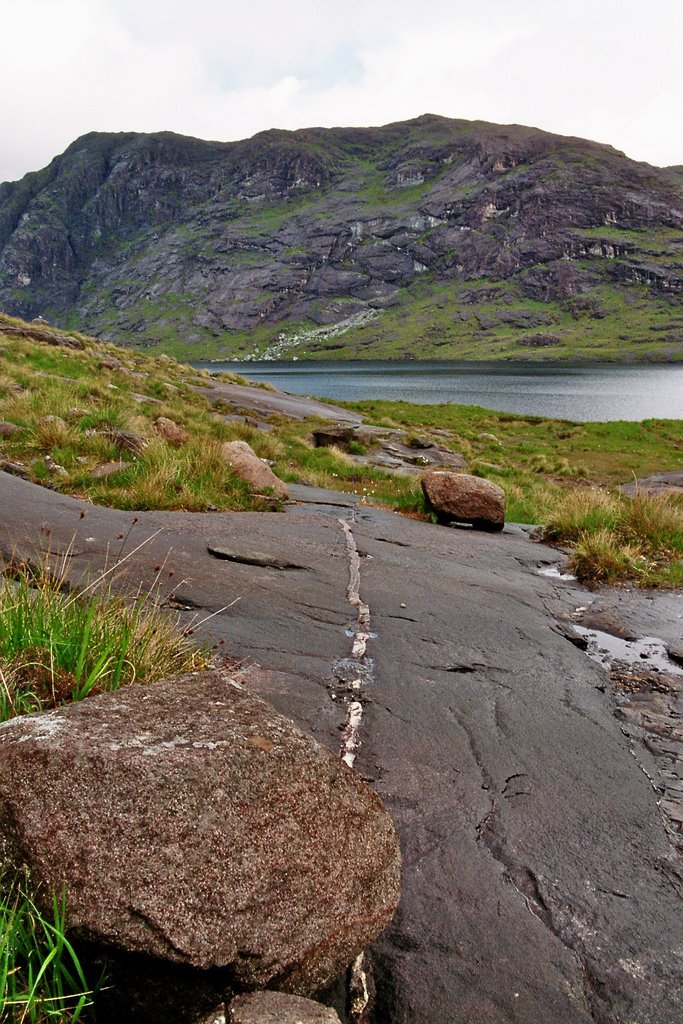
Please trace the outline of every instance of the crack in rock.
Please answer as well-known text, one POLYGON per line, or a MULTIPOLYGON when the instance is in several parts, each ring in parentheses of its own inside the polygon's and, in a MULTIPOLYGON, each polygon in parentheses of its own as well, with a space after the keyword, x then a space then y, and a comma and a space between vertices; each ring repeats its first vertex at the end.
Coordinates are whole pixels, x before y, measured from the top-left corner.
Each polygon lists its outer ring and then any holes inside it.
POLYGON ((280 570, 306 570, 310 567, 257 552, 239 552, 218 544, 208 544, 207 549, 210 555, 220 560, 225 560, 237 563, 259 567, 280 570))
MULTIPOLYGON (((341 747, 341 758, 349 767, 353 767, 360 744, 360 732, 363 716, 363 684, 372 681, 372 662, 366 655, 368 641, 374 636, 370 631, 370 608, 360 597, 360 571, 361 557, 356 544, 351 524, 348 520, 339 518, 339 522, 345 535, 349 569, 349 581, 347 585, 347 599, 356 612, 356 621, 347 632, 353 639, 350 659, 344 659, 345 676, 347 675, 345 702, 347 706, 347 715, 342 734, 341 747)), ((338 671, 337 678, 343 678, 338 671)))

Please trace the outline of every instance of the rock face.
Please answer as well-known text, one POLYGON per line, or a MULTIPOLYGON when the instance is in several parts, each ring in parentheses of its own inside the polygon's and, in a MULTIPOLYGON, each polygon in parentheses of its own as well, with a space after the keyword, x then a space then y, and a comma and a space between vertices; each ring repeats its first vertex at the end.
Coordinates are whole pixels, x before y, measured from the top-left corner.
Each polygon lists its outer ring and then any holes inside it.
MULTIPOLYGON (((605 284, 617 290, 623 304, 635 293, 647 307, 650 295, 671 306, 671 320, 652 319, 670 337, 669 348, 682 342, 676 297, 683 287, 680 258, 683 200, 678 177, 629 159, 609 147, 517 126, 501 126, 428 115, 379 128, 264 132, 238 143, 204 142, 171 134, 90 134, 80 138, 43 170, 0 186, 0 307, 29 319, 40 309, 54 310, 56 317, 75 314, 82 329, 109 337, 156 341, 160 334, 196 352, 207 342, 235 354, 256 352, 250 330, 268 331, 274 356, 295 347, 311 352, 343 347, 349 330, 362 342, 361 355, 386 357, 386 329, 376 330, 379 317, 401 336, 391 356, 428 353, 445 358, 455 342, 480 343, 502 331, 518 355, 532 354, 538 344, 560 358, 568 314, 577 321, 576 338, 594 325, 605 284), (415 315, 411 287, 431 296, 415 315), (547 303, 547 312, 522 305, 529 299, 547 303), (301 338, 279 339, 282 324, 301 338)), ((625 316, 620 322, 627 333, 638 331, 625 316)))
POLYGON ((224 443, 221 447, 222 458, 234 473, 248 484, 251 489, 257 492, 265 491, 271 491, 275 497, 285 499, 289 496, 286 485, 276 476, 265 462, 259 458, 247 442, 238 440, 224 443))
POLYGON ((504 525, 506 500, 504 490, 491 482, 471 475, 454 473, 446 470, 434 469, 424 474, 421 482, 423 491, 439 520, 445 522, 453 520, 469 523, 478 528, 493 531, 502 529, 504 525))
POLYGON ((71 936, 105 951, 113 964, 114 990, 103 994, 103 1019, 183 1021, 242 990, 269 986, 310 996, 330 984, 389 921, 398 902, 400 858, 394 827, 379 800, 365 783, 315 742, 224 673, 215 671, 172 679, 146 687, 134 686, 47 714, 16 719, 0 727, 0 832, 3 856, 16 864, 25 863, 45 892, 66 891, 71 936), (173 1009, 166 1008, 158 990, 172 993, 173 1009), (121 970, 120 958, 127 955, 134 968, 121 970), (118 970, 127 991, 117 991, 118 970), (142 992, 136 991, 136 963, 142 992), (146 988, 154 1005, 143 1002, 146 988))

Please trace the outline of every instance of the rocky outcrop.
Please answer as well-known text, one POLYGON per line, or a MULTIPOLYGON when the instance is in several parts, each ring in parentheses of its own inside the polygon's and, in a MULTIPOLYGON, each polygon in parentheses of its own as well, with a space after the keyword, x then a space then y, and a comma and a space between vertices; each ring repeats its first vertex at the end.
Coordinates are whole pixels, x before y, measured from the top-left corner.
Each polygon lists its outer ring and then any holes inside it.
MULTIPOLYGON (((442 352, 462 318, 472 318, 474 341, 500 329, 520 332, 553 325, 562 314, 524 307, 526 299, 573 304, 578 297, 597 301, 605 283, 625 296, 648 289, 677 312, 675 297, 683 290, 678 232, 683 225, 683 197, 677 176, 631 160, 607 146, 517 126, 501 126, 429 116, 377 128, 265 132, 239 143, 204 142, 169 134, 89 134, 77 140, 44 170, 0 187, 0 306, 27 318, 47 308, 59 319, 76 314, 83 330, 156 344, 162 336, 191 350, 203 344, 230 354, 263 355, 264 346, 247 336, 257 326, 270 354, 286 354, 293 345, 307 353, 341 346, 340 334, 364 326, 362 356, 368 357, 382 336, 371 328, 383 311, 398 309, 409 328, 395 355, 442 352), (413 291, 428 282, 438 304, 413 318, 413 291), (283 325, 300 340, 279 336, 283 325)), ((572 304, 572 316, 592 315, 572 304)), ((401 331, 402 317, 393 319, 393 330, 401 331)), ((78 344, 64 334, 62 344, 78 344)))
MULTIPOLYGON (((662 782, 644 737, 640 766, 614 714, 619 702, 604 671, 554 628, 557 613, 566 612, 568 622, 595 597, 566 582, 537 574, 538 562, 557 563, 557 552, 516 531, 500 535, 442 529, 356 502, 355 496, 313 492, 314 503, 289 506, 285 515, 163 513, 122 511, 98 507, 5 475, 0 478, 0 549, 26 560, 35 559, 37 537, 54 552, 72 544, 78 555, 68 568, 72 582, 103 571, 120 534, 130 531, 129 550, 147 540, 133 557, 135 580, 151 587, 163 560, 179 584, 175 596, 184 622, 211 615, 239 593, 240 602, 200 627, 208 643, 224 642, 232 657, 262 665, 241 670, 245 685, 270 701, 338 756, 348 697, 363 689, 364 721, 356 765, 380 793, 400 832, 404 862, 400 909, 378 940, 363 952, 371 1000, 367 1017, 378 1024, 437 1024, 484 1021, 488 1024, 669 1024, 683 1020, 680 893, 682 880, 659 806, 662 782), (295 574, 215 560, 206 548, 210 535, 241 553, 248 549, 311 568, 295 574), (350 583, 371 611, 372 637, 360 634, 349 602, 350 583), (358 557, 352 580, 346 532, 339 519, 352 531, 358 557), (372 654, 364 661, 348 657, 350 644, 372 654)), ((638 635, 653 635, 680 647, 680 595, 617 588, 608 598, 638 635), (636 600, 638 625, 626 610, 636 600)), ((660 746, 671 785, 683 759, 680 741, 663 731, 660 746)), ((73 777, 63 775, 49 820, 61 824, 73 777)), ((206 1011, 224 1001, 219 992, 206 1011)), ((188 980, 180 964, 174 974, 188 980)))
POLYGON ((314 429, 312 435, 315 447, 336 447, 348 453, 352 460, 358 464, 374 465, 385 470, 403 475, 418 476, 426 466, 445 466, 453 468, 464 468, 467 462, 462 456, 425 435, 409 435, 400 430, 362 425, 349 425, 343 423, 314 429))
POLYGON ((506 500, 505 493, 501 488, 487 480, 466 474, 461 474, 435 468, 425 473, 421 481, 423 492, 439 521, 446 522, 453 520, 471 524, 476 528, 494 531, 502 529, 504 525, 506 500))
POLYGON ((288 496, 287 486, 276 476, 265 462, 259 458, 247 442, 238 440, 224 443, 221 447, 221 454, 223 459, 235 475, 247 483, 254 492, 268 492, 277 498, 285 500, 288 496))
POLYGON ((103 1020, 183 1021, 240 991, 268 986, 309 996, 329 985, 389 921, 398 902, 400 859, 394 827, 379 800, 360 777, 225 673, 215 671, 172 679, 145 687, 133 686, 46 714, 12 720, 0 727, 0 836, 3 858, 16 865, 26 864, 42 893, 66 892, 71 936, 110 967, 110 984, 101 999, 103 1020))

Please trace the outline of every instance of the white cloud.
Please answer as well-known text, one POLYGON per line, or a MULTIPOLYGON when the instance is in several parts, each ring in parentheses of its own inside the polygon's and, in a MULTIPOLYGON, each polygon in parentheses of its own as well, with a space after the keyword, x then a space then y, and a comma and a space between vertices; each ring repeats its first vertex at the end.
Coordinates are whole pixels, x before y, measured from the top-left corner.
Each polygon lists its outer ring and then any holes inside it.
POLYGON ((369 0, 292 0, 287 4, 266 0, 251 4, 197 0, 24 0, 3 12, 4 51, 0 71, 0 126, 4 142, 0 156, 0 182, 41 167, 84 131, 173 131, 215 139, 240 139, 264 128, 374 124, 407 118, 428 111, 448 116, 527 124, 611 143, 636 158, 662 164, 683 162, 680 122, 683 94, 677 49, 683 34, 683 8, 677 0, 661 0, 648 11, 637 0, 562 0, 482 0, 475 9, 469 0, 369 0))

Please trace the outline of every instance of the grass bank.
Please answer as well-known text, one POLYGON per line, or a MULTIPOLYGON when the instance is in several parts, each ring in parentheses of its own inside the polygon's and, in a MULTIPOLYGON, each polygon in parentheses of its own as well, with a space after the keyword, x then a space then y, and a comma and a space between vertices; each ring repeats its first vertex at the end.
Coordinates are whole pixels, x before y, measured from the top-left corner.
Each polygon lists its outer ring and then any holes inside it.
MULTIPOLYGON (((220 450, 224 440, 246 440, 283 480, 355 492, 390 508, 427 519, 429 515, 417 480, 354 462, 353 453, 314 447, 310 434, 317 421, 295 421, 271 415, 265 431, 231 408, 212 403, 196 389, 207 384, 208 375, 163 356, 156 358, 86 338, 0 316, 0 432, 0 455, 30 480, 96 503, 126 509, 259 510, 273 507, 273 502, 255 494, 225 466, 220 450), (183 444, 169 443, 155 428, 159 416, 171 420, 187 434, 183 444), (121 449, 120 434, 133 434, 142 442, 137 451, 121 449)), ((617 491, 618 485, 662 470, 683 470, 683 421, 651 419, 643 422, 582 423, 500 413, 471 406, 425 406, 399 402, 373 401, 346 404, 363 415, 368 423, 430 437, 464 456, 469 472, 499 484, 507 492, 509 521, 553 525, 549 537, 584 550, 592 537, 593 554, 575 562, 576 570, 586 579, 633 580, 644 585, 678 585, 681 553, 665 529, 646 537, 636 534, 645 517, 631 510, 631 501, 617 491), (574 504, 594 508, 594 514, 578 514, 581 530, 568 526, 560 513, 574 504), (609 554, 610 570, 596 562, 595 545, 609 554), (611 557, 625 548, 626 558, 611 557)), ((658 503, 663 518, 676 522, 681 497, 671 496, 658 503)))

